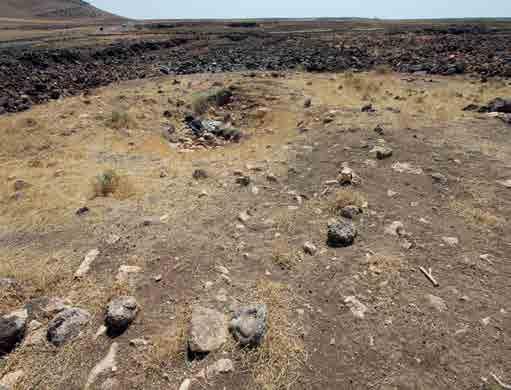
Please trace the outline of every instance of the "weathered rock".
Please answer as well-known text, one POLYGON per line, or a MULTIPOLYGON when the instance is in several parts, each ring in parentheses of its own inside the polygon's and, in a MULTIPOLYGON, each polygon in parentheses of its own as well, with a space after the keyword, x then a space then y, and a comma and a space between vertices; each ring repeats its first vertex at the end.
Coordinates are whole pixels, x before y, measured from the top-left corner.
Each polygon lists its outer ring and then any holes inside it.
POLYGON ((306 98, 304 102, 304 108, 308 108, 311 107, 312 101, 312 99, 310 98, 306 98))
POLYGON ((440 173, 432 173, 431 176, 434 182, 442 185, 446 185, 448 181, 447 177, 440 173))
POLYGON ((362 213, 362 209, 360 207, 353 205, 349 205, 344 207, 341 209, 341 216, 345 218, 352 219, 353 219, 362 213))
POLYGON ((60 346, 77 337, 80 333, 84 325, 88 323, 91 317, 90 313, 80 308, 69 308, 62 311, 53 318, 48 325, 47 336, 47 340, 55 346, 60 346))
POLYGON ((109 372, 107 371, 113 372, 117 370, 116 363, 117 365, 116 359, 119 346, 115 341, 111 346, 106 356, 93 368, 89 374, 87 381, 85 385, 85 389, 89 389, 95 382, 99 376, 103 374, 109 372))
POLYGON ((309 242, 305 242, 303 246, 303 249, 305 253, 310 255, 313 256, 317 253, 317 248, 313 243, 309 242))
POLYGON ((241 185, 243 186, 247 186, 251 183, 251 179, 250 176, 247 176, 243 175, 245 176, 241 176, 237 178, 236 179, 236 183, 241 185))
POLYGON ((366 305, 365 305, 361 302, 354 296, 349 296, 344 299, 344 303, 350 308, 350 310, 354 316, 360 319, 363 319, 368 309, 366 305))
POLYGON ((423 172, 422 168, 412 166, 411 164, 406 162, 406 163, 397 162, 392 165, 392 169, 397 172, 402 173, 406 173, 418 175, 422 175, 424 173, 423 172))
POLYGON ((456 237, 442 237, 442 241, 446 244, 450 246, 457 246, 459 243, 459 239, 456 237))
POLYGON ((227 340, 227 319, 225 315, 215 310, 199 306, 195 306, 192 312, 188 343, 189 349, 192 353, 208 353, 219 349, 227 340))
POLYGON ((393 153, 393 151, 390 147, 384 146, 376 146, 369 152, 373 155, 378 159, 381 160, 391 157, 393 153))
POLYGON ((208 178, 208 174, 206 170, 202 169, 196 169, 193 173, 193 175, 192 175, 195 180, 202 180, 208 178))
POLYGON ((366 104, 368 105, 364 105, 361 109, 362 112, 369 112, 371 113, 376 112, 376 108, 375 110, 372 104, 366 104))
POLYGON ((15 180, 13 184, 14 191, 21 191, 25 189, 30 187, 30 184, 24 180, 20 179, 16 180, 15 180))
POLYGON ((400 236, 403 235, 404 231, 404 226, 402 222, 398 221, 394 221, 384 229, 385 234, 396 236, 400 236))
POLYGON ((212 379, 220 374, 225 374, 234 371, 234 365, 231 359, 221 359, 208 366, 205 370, 204 375, 206 379, 212 379))
POLYGON ((46 339, 46 330, 43 325, 43 324, 36 320, 32 320, 28 325, 26 332, 26 336, 22 346, 32 346, 39 345, 45 343, 46 339))
POLYGON ((268 310, 266 304, 258 304, 260 305, 247 306, 235 311, 229 326, 229 329, 236 341, 242 345, 255 347, 261 344, 267 331, 267 324, 268 310))
POLYGON ((355 227, 352 222, 343 220, 328 225, 327 244, 332 247, 346 247, 352 245, 358 233, 355 227))
POLYGON ((92 264, 100 253, 98 249, 92 249, 94 250, 89 251, 85 257, 83 261, 76 272, 75 273, 75 278, 80 278, 86 275, 89 271, 92 264))
POLYGON ((352 169, 348 167, 343 167, 339 175, 338 176, 338 182, 342 185, 347 185, 352 184, 354 177, 354 173, 352 169))
POLYGON ((6 315, 0 318, 0 356, 10 353, 22 341, 25 334, 28 315, 27 310, 23 309, 6 315))
POLYGON ((108 305, 106 311, 105 324, 107 327, 107 333, 111 336, 119 335, 125 331, 134 320, 138 312, 138 304, 135 298, 131 296, 122 296, 112 300, 108 305))

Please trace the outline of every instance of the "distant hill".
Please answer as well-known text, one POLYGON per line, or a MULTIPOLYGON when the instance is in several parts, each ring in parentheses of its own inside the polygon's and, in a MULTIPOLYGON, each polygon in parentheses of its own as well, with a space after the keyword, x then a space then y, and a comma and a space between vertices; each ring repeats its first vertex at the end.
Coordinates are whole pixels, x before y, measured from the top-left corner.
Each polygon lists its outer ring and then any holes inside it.
POLYGON ((70 19, 95 18, 104 19, 121 18, 118 16, 101 10, 82 0, 0 0, 0 18, 6 18, 29 19, 70 19))

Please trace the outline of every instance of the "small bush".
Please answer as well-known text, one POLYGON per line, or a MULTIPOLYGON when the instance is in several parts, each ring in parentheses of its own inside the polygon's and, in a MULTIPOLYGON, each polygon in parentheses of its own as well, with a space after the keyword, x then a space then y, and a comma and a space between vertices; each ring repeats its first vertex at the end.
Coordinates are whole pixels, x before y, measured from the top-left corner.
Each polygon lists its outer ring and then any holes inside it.
POLYGON ((114 110, 111 114, 106 123, 108 127, 115 129, 129 128, 134 126, 134 121, 128 112, 119 110, 114 110))
POLYGON ((104 197, 115 194, 119 190, 121 181, 120 177, 114 170, 110 169, 96 176, 94 183, 94 197, 104 197))

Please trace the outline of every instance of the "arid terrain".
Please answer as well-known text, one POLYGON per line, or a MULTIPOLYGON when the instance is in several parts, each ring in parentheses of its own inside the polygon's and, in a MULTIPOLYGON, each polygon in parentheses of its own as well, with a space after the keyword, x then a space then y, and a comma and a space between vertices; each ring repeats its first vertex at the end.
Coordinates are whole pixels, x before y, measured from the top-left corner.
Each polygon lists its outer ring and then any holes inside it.
POLYGON ((511 388, 511 180, 511 23, 504 20, 463 22, 383 22, 366 20, 153 22, 58 21, 45 19, 39 22, 5 23, 0 33, 0 389, 62 390, 87 389, 256 389, 499 390, 511 388))

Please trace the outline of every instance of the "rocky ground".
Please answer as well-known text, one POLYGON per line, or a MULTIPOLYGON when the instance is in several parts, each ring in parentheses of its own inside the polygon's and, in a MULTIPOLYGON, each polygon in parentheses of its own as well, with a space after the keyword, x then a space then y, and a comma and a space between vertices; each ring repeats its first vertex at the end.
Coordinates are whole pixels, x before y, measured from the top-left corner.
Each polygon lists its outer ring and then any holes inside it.
POLYGON ((304 22, 293 27, 299 31, 293 34, 285 24, 263 23, 257 28, 235 28, 221 24, 180 26, 162 24, 161 28, 138 26, 136 30, 129 29, 112 30, 112 40, 106 40, 110 35, 106 30, 54 39, 38 49, 31 40, 27 45, 17 41, 14 47, 5 42, 6 48, 0 51, 0 113, 24 111, 34 105, 64 96, 75 95, 86 90, 118 81, 154 77, 163 74, 186 74, 250 70, 261 71, 303 70, 321 72, 353 70, 357 71, 383 67, 406 73, 451 75, 456 74, 469 74, 482 78, 511 76, 511 30, 508 25, 488 26, 444 25, 440 27, 430 27, 382 24, 373 29, 348 28, 346 23, 322 24, 304 22), (322 26, 330 27, 321 32, 313 32, 322 26))
POLYGON ((0 385, 9 389, 377 389, 508 389, 511 346, 509 299, 511 190, 508 102, 492 99, 511 95, 507 80, 481 81, 462 76, 425 76, 383 72, 355 73, 272 72, 177 75, 121 83, 0 117, 0 175, 2 182, 0 210, 0 286, 2 318, 0 322, 0 385))

